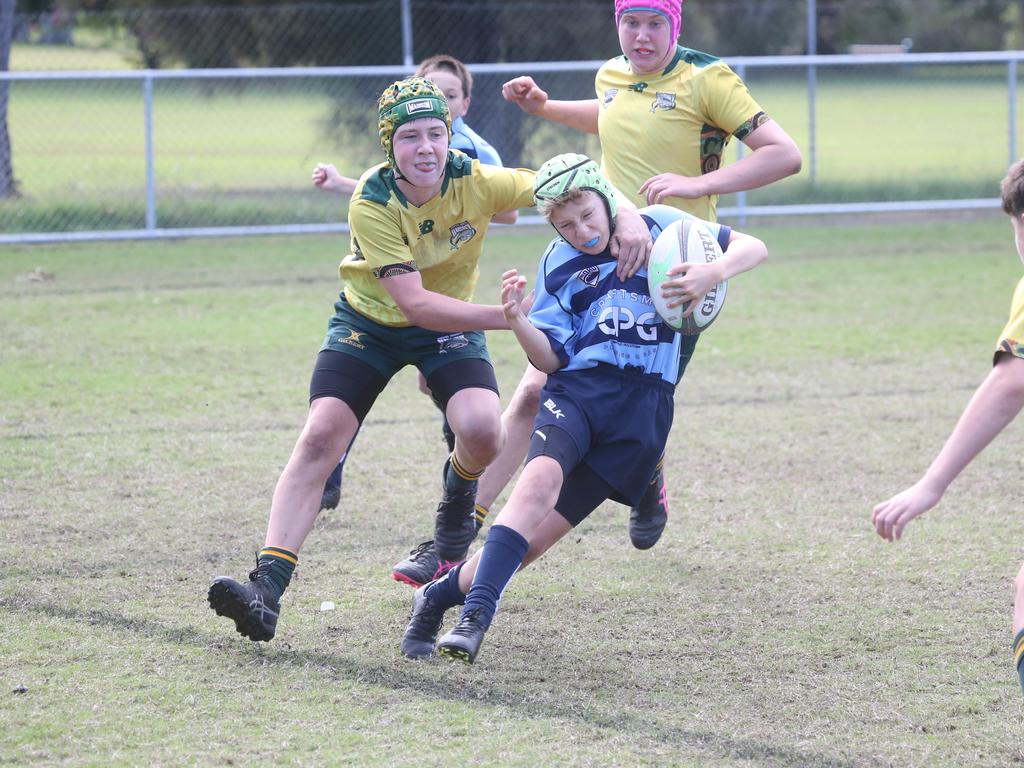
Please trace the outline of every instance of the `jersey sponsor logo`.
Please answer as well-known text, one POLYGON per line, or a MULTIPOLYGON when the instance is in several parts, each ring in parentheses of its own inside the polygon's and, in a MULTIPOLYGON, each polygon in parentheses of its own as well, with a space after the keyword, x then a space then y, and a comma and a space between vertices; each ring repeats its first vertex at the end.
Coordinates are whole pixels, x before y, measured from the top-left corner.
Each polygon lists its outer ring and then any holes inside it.
POLYGON ((653 113, 660 109, 667 111, 675 109, 676 105, 676 94, 671 92, 656 92, 654 101, 652 102, 650 110, 653 113))
POLYGON ((471 240, 477 233, 476 229, 466 220, 455 225, 450 228, 451 235, 450 240, 450 244, 451 250, 457 250, 459 246, 471 240))
POLYGON ((426 111, 431 111, 433 108, 433 104, 431 100, 427 99, 417 100, 408 102, 406 108, 407 114, 413 114, 426 111))
POLYGON ((425 235, 433 231, 434 225, 434 221, 429 219, 419 222, 419 231, 421 236, 425 235))
POLYGON ((638 93, 643 93, 648 87, 648 83, 643 81, 634 83, 629 86, 629 90, 638 93))
POLYGON ((543 403, 543 405, 546 409, 555 416, 556 420, 561 418, 565 418, 565 415, 551 397, 543 403))
POLYGON ((456 334, 450 334, 438 337, 436 340, 439 346, 438 354, 445 354, 449 352, 463 348, 469 345, 469 341, 466 337, 464 333, 458 333, 456 334))
POLYGON ((335 339, 335 343, 342 343, 350 345, 361 350, 366 348, 365 344, 360 340, 365 334, 365 332, 360 332, 350 329, 344 329, 348 331, 348 337, 342 337, 340 336, 335 339))
POLYGON ((620 89, 614 88, 606 89, 603 95, 603 106, 606 107, 610 105, 617 95, 620 89))
POLYGON ((374 269, 373 274, 378 279, 382 279, 392 277, 417 271, 414 262, 404 262, 395 264, 385 265, 374 269))
POLYGON ((629 308, 613 305, 604 308, 598 319, 597 327, 605 334, 617 339, 621 336, 636 336, 641 342, 649 342, 656 341, 658 336, 657 324, 658 320, 656 313, 652 311, 636 315, 629 308))
POLYGON ((587 285, 593 287, 597 287, 600 274, 600 268, 596 266, 592 266, 584 269, 577 273, 577 278, 587 285))

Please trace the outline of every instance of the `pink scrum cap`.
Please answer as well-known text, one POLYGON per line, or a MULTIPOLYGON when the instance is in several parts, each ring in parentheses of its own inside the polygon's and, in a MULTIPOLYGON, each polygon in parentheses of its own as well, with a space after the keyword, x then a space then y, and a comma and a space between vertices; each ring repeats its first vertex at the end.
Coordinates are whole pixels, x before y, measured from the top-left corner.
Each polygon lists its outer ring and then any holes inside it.
POLYGON ((680 31, 681 23, 681 8, 682 0, 615 0, 615 21, 617 26, 622 15, 628 11, 654 12, 664 16, 670 21, 673 40, 677 39, 680 31))

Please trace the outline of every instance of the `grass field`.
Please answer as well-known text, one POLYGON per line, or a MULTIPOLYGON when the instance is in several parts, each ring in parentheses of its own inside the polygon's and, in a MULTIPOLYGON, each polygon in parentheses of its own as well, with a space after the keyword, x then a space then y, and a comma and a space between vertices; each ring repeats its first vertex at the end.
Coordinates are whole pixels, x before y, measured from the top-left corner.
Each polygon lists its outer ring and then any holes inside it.
MULTIPOLYGON (((204 603, 210 577, 246 573, 262 540, 271 491, 304 419, 308 373, 337 290, 335 266, 344 244, 337 238, 229 240, 6 249, 0 266, 0 565, 0 763, 15 765, 399 765, 430 764, 625 766, 1007 766, 1021 763, 1022 696, 1009 660, 1011 591, 1024 533, 1017 495, 1024 431, 1014 424, 958 480, 938 509, 916 522, 899 546, 885 545, 868 525, 871 506, 915 479, 934 455, 988 366, 1020 270, 1005 219, 752 227, 770 245, 769 263, 733 281, 724 314, 702 340, 677 396, 676 422, 667 453, 672 515, 663 540, 649 552, 630 548, 625 507, 607 503, 537 566, 514 578, 476 666, 407 662, 397 652, 412 592, 389 579, 389 566, 429 532, 443 450, 437 414, 406 372, 392 383, 370 415, 348 465, 341 508, 322 515, 301 556, 275 641, 263 646, 243 640, 204 603)), ((547 232, 516 229, 493 235, 477 295, 493 302, 500 270, 512 264, 531 271, 547 232)), ((489 340, 503 392, 509 395, 525 363, 509 334, 493 333, 489 340)))

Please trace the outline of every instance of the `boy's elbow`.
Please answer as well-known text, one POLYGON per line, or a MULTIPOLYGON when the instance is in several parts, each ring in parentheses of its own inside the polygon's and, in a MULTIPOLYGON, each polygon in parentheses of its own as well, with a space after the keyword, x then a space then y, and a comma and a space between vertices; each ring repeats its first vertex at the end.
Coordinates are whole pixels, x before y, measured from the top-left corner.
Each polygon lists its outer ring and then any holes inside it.
POLYGON ((787 175, 794 175, 800 172, 802 168, 802 155, 798 147, 794 144, 792 144, 790 150, 787 154, 786 161, 786 165, 787 175))

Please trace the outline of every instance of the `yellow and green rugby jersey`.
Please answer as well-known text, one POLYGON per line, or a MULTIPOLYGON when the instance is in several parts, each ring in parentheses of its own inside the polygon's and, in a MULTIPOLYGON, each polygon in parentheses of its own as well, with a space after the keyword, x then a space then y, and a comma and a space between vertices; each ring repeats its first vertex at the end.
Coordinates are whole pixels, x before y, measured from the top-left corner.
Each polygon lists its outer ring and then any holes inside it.
MULTIPOLYGON (((720 167, 724 150, 731 134, 743 139, 769 118, 749 94, 745 84, 724 62, 708 54, 677 46, 675 56, 663 72, 646 76, 633 75, 628 59, 622 55, 606 62, 597 73, 595 85, 599 106, 598 126, 602 151, 602 169, 611 182, 640 208, 648 202, 636 193, 646 180, 663 172, 692 177, 713 171, 720 167)), ((697 199, 667 198, 665 203, 706 220, 715 221, 716 195, 697 199)))
POLYGON ((422 206, 417 207, 408 202, 395 183, 394 171, 385 164, 369 169, 359 180, 350 204, 351 254, 340 263, 340 275, 345 284, 344 295, 355 310, 375 321, 387 326, 409 326, 408 321, 379 282, 380 278, 415 270, 419 272, 425 289, 464 301, 471 301, 478 276, 478 262, 490 219, 496 213, 533 205, 533 171, 485 165, 458 152, 449 151, 442 191, 422 206))
POLYGON ((1000 353, 1006 353, 1018 357, 1024 358, 1024 278, 1022 278, 1016 287, 1012 301, 1009 319, 998 339, 996 346, 995 359, 997 360, 1000 353))

